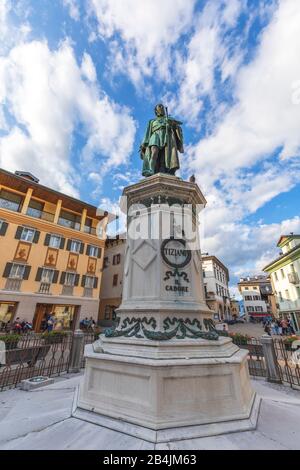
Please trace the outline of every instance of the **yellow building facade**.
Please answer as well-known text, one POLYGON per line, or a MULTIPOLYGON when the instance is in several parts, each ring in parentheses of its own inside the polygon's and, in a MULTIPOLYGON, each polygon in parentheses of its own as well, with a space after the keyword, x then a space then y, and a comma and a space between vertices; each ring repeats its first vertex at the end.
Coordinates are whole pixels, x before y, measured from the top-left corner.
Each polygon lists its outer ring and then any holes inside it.
POLYGON ((79 326, 80 319, 87 317, 97 321, 107 219, 107 212, 97 216, 97 208, 81 201, 41 185, 32 174, 21 172, 11 173, 0 169, 0 327, 19 318, 33 323, 35 331, 43 331, 49 314, 55 315, 55 329, 73 329, 79 326))

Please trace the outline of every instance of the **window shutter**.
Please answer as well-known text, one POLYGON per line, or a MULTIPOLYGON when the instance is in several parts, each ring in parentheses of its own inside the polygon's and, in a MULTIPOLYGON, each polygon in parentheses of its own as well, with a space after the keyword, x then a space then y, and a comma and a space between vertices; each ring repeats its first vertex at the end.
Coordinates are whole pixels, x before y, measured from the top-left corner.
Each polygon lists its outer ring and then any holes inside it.
POLYGON ((86 255, 90 256, 88 255, 90 255, 90 251, 91 245, 87 245, 86 251, 86 255))
POLYGON ((49 246, 51 235, 47 233, 45 237, 44 244, 45 246, 49 246))
POLYGON ((80 254, 83 254, 84 252, 84 248, 85 244, 81 242, 80 249, 80 254))
POLYGON ((20 240, 23 230, 23 227, 22 226, 18 226, 17 229, 15 236, 15 240, 16 239, 20 240))
POLYGON ((85 287, 86 277, 85 275, 82 276, 81 287, 85 287))
POLYGON ((3 222, 0 229, 0 235, 3 236, 5 235, 7 230, 8 224, 9 223, 3 222))
POLYGON ((64 284, 65 282, 66 272, 62 272, 61 275, 60 280, 60 284, 64 284))
POLYGON ((31 266, 26 266, 24 271, 23 280, 28 280, 29 278, 30 273, 31 269, 31 266))
POLYGON ((43 268, 38 268, 36 276, 35 281, 41 281, 42 274, 43 270, 43 268))
POLYGON ((8 278, 10 274, 12 266, 13 263, 6 263, 6 264, 3 275, 4 278, 8 278))
POLYGON ((93 285, 94 289, 97 289, 98 285, 98 277, 95 277, 94 280, 94 287, 93 285))
POLYGON ((72 240, 70 239, 68 239, 67 244, 66 250, 69 251, 70 251, 71 247, 72 240))
POLYGON ((52 283, 56 284, 58 280, 59 271, 58 270, 54 270, 52 281, 52 283))
POLYGON ((97 259, 98 257, 100 260, 102 253, 102 249, 98 247, 97 259))
POLYGON ((33 243, 37 244, 39 240, 40 235, 40 231, 35 231, 34 237, 33 239, 33 243))
POLYGON ((78 274, 75 275, 75 280, 74 285, 76 286, 80 285, 79 284, 80 275, 78 274))
POLYGON ((65 239, 66 238, 62 237, 60 243, 60 249, 64 249, 65 245, 65 239))

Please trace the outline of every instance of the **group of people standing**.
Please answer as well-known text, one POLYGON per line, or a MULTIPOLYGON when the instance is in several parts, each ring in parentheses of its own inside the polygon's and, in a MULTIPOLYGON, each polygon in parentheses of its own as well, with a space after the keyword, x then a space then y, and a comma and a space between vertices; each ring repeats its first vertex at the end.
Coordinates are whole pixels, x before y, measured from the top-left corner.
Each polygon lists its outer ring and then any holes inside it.
POLYGON ((88 320, 88 317, 86 317, 80 321, 80 329, 87 331, 90 330, 94 330, 96 323, 95 321, 91 316, 88 320))
MULTIPOLYGON (((33 326, 32 323, 26 320, 21 320, 19 316, 12 322, 8 322, 3 325, 0 324, 0 331, 11 332, 18 334, 27 333, 33 330, 33 326)), ((61 329, 61 322, 57 318, 53 312, 46 314, 42 321, 41 326, 41 330, 44 332, 51 332, 57 329, 61 329)), ((91 316, 90 318, 86 317, 80 321, 80 329, 87 331, 93 331, 97 325, 95 321, 91 316)))
POLYGON ((52 332, 55 327, 57 321, 55 316, 54 313, 50 313, 48 314, 47 314, 43 322, 42 321, 41 329, 46 332, 52 332))
POLYGON ((12 326, 12 328, 13 332, 18 334, 25 333, 32 331, 33 327, 31 322, 29 322, 26 320, 21 320, 18 316, 13 323, 12 326))
POLYGON ((273 335, 284 336, 296 334, 292 323, 290 319, 282 318, 284 319, 274 319, 266 321, 264 325, 264 330, 269 336, 273 335))

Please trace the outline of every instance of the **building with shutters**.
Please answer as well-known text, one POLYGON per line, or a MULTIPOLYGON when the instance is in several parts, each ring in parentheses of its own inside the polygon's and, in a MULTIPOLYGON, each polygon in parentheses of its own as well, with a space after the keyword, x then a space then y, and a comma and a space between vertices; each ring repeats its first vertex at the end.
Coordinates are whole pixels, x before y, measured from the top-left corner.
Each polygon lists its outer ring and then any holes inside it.
POLYGON ((92 317, 97 321, 99 306, 99 297, 102 273, 103 255, 106 235, 107 211, 98 216, 96 207, 41 185, 31 173, 19 172, 13 173, 0 169, 0 327, 17 318, 33 322, 35 331, 43 329, 48 313, 54 314, 56 319, 56 328, 73 329, 78 326, 81 318, 92 317))
POLYGON ((122 237, 116 236, 116 238, 107 238, 104 256, 102 281, 100 295, 99 318, 99 322, 103 324, 111 322, 115 320, 115 310, 121 303, 122 298, 123 278, 124 262, 126 239, 122 237))
POLYGON ((289 233, 291 234, 281 236, 277 245, 281 251, 279 256, 265 267, 264 270, 270 276, 275 298, 275 302, 277 310, 277 315, 281 318, 287 318, 291 320, 295 331, 300 331, 300 234, 289 233))
POLYGON ((231 307, 229 289, 229 272, 227 267, 215 256, 210 256, 207 254, 202 254, 202 262, 204 286, 206 301, 210 309, 214 311, 214 319, 217 321, 232 320, 231 311, 231 307))
POLYGON ((261 321, 266 318, 270 318, 277 315, 274 309, 274 296, 269 276, 260 275, 249 277, 241 278, 238 284, 238 288, 243 298, 243 302, 246 319, 250 321, 261 321))

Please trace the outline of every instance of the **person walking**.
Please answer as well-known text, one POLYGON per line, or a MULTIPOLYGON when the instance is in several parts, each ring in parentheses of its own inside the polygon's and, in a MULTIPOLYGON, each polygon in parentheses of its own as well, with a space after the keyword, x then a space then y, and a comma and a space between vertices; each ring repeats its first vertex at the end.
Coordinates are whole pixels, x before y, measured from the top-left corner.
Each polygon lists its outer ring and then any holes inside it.
POLYGON ((294 335, 295 333, 295 332, 291 319, 288 319, 287 322, 287 331, 289 335, 294 335))
POLYGON ((89 320, 89 328, 92 332, 94 329, 96 324, 92 316, 91 316, 89 320))
POLYGON ((282 332, 283 335, 287 335, 287 330, 288 324, 286 319, 284 317, 281 322, 282 332))
POLYGON ((48 333, 53 331, 53 330, 55 323, 55 318, 52 312, 49 316, 48 320, 47 321, 47 329, 48 333))
POLYGON ((87 331, 89 326, 89 322, 88 317, 86 317, 80 321, 80 326, 82 330, 87 331))
POLYGON ((271 323, 271 329, 272 335, 276 335, 276 325, 277 327, 275 320, 273 319, 271 323))
POLYGON ((276 323, 277 323, 278 331, 278 335, 280 335, 281 337, 282 333, 281 321, 279 318, 276 323))
POLYGON ((21 334, 22 330, 22 323, 19 317, 18 316, 14 322, 13 327, 14 332, 18 334, 21 334))
POLYGON ((271 335, 271 327, 269 323, 270 322, 266 322, 265 324, 265 328, 264 329, 265 333, 267 333, 270 337, 271 335))

